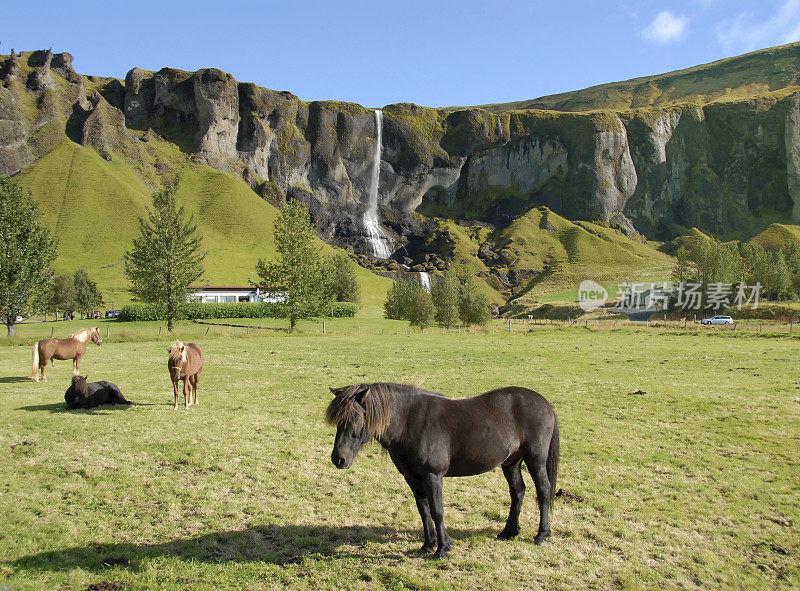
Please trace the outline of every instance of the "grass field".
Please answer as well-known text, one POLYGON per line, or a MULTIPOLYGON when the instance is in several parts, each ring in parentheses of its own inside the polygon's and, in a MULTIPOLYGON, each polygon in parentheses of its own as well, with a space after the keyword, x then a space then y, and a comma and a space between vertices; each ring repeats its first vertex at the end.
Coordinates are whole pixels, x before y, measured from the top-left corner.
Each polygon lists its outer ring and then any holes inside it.
MULTIPOLYGON (((62 398, 70 377, 69 361, 49 370, 50 383, 29 383, 30 347, 0 346, 0 584, 12 589, 83 588, 105 581, 133 589, 160 588, 440 589, 453 588, 789 588, 800 584, 800 507, 800 385, 795 370, 800 340, 781 337, 767 339, 714 331, 698 334, 659 330, 587 330, 581 327, 515 326, 513 333, 403 335, 403 323, 375 322, 359 333, 300 334, 231 338, 234 334, 194 333, 194 325, 180 324, 179 335, 196 338, 207 354, 198 407, 173 412, 166 362, 166 335, 156 340, 156 325, 133 325, 127 329, 147 340, 116 342, 117 323, 102 347, 89 349, 82 368, 91 378, 115 381, 135 406, 67 412, 62 398), (552 402, 561 421, 562 456, 551 543, 534 547, 537 518, 530 477, 519 539, 495 541, 508 511, 507 487, 500 471, 445 482, 445 518, 455 544, 448 562, 417 558, 422 532, 413 499, 388 457, 374 444, 364 449, 350 471, 337 471, 329 461, 334 430, 322 421, 331 386, 378 380, 410 382, 460 398, 511 383, 535 388, 552 402)), ((21 325, 21 337, 36 338, 48 325, 21 325)))

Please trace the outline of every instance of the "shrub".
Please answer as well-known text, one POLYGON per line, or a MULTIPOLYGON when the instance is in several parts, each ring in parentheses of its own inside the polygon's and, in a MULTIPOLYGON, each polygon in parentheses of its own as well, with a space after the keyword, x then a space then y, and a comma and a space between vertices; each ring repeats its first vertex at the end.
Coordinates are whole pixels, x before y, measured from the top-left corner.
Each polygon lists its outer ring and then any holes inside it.
POLYGON ((351 302, 332 302, 328 304, 326 311, 325 316, 335 318, 346 318, 355 316, 359 308, 358 304, 351 302))
MULTIPOLYGON (((191 319, 249 318, 286 318, 285 304, 279 303, 266 303, 240 302, 238 303, 187 303, 180 306, 179 311, 180 317, 191 319)), ((137 303, 124 306, 121 311, 120 318, 125 321, 143 321, 166 320, 166 313, 162 306, 137 303)))

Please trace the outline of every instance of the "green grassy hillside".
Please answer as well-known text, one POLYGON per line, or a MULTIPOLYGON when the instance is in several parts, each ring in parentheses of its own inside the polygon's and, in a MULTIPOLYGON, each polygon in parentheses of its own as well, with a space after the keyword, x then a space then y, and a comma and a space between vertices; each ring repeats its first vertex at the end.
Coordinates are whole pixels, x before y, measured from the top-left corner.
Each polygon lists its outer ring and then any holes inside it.
POLYGON ((486 109, 496 113, 522 109, 549 109, 563 111, 586 111, 608 109, 617 111, 653 107, 661 108, 681 104, 693 104, 702 105, 714 102, 727 102, 767 96, 780 97, 800 90, 800 73, 797 68, 800 61, 800 43, 792 43, 673 72, 595 86, 590 88, 542 97, 537 99, 500 104, 484 105, 486 109))
MULTIPOLYGON (((60 146, 15 177, 39 201, 44 220, 59 240, 59 255, 55 267, 57 272, 73 272, 82 266, 97 281, 108 305, 118 306, 130 300, 121 264, 123 255, 138 232, 138 216, 144 212, 154 187, 145 185, 141 174, 120 157, 108 162, 94 151, 65 140, 60 146)), ((160 150, 173 151, 174 178, 178 179, 178 199, 195 218, 203 238, 203 249, 207 254, 203 280, 215 285, 247 285, 258 259, 275 255, 271 229, 279 211, 255 194, 242 180, 206 167, 184 162, 174 146, 164 143, 160 150)), ((365 304, 373 307, 380 304, 390 284, 388 280, 361 269, 359 273, 365 304)), ((329 253, 334 250, 320 241, 320 245, 329 253)))
POLYGON ((753 244, 757 244, 768 250, 776 250, 781 248, 785 245, 787 241, 793 241, 800 244, 800 226, 774 223, 753 238, 749 242, 753 244))
POLYGON ((575 289, 583 279, 591 279, 598 282, 644 281, 667 276, 674 265, 673 258, 657 250, 657 244, 634 240, 614 229, 590 222, 572 222, 554 213, 544 206, 530 211, 516 220, 499 235, 498 243, 507 258, 516 259, 511 266, 518 271, 541 271, 518 293, 532 299, 548 294, 575 289))

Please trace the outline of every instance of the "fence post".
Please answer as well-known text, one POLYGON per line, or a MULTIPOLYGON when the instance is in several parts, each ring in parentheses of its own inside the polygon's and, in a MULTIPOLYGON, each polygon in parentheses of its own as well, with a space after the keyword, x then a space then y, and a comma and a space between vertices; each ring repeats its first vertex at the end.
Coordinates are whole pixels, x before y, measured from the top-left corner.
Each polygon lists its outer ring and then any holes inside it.
POLYGON ((109 337, 110 333, 110 325, 107 324, 107 338, 109 337))
POLYGON ((512 332, 511 325, 511 319, 509 316, 508 323, 508 332, 510 333, 512 332))
POLYGON ((322 326, 322 330, 324 336, 326 332, 325 322, 323 319, 322 326))
POLYGON ((158 335, 159 337, 161 336, 162 328, 163 327, 159 326, 159 331, 158 335))
POLYGON ((54 327, 51 327, 51 338, 53 337, 54 331, 54 327))

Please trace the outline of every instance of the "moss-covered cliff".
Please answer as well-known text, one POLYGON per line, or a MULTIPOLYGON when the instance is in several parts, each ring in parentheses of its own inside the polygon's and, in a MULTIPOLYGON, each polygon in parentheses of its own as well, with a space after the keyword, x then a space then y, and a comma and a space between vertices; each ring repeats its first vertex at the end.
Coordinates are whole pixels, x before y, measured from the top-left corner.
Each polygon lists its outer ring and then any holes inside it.
MULTIPOLYGON (((666 239, 693 227, 720 234, 752 234, 774 221, 797 221, 800 212, 800 152, 800 102, 795 71, 800 63, 800 45, 791 45, 682 72, 593 89, 535 103, 548 109, 515 109, 530 103, 485 108, 435 109, 406 104, 385 106, 380 177, 380 204, 385 213, 418 212, 432 216, 488 221, 503 226, 534 207, 544 206, 569 219, 609 221, 628 231, 666 239)), ((309 204, 326 239, 360 248, 360 214, 364 210, 375 149, 376 121, 372 111, 355 104, 330 101, 305 102, 288 92, 278 92, 236 81, 231 75, 212 68, 191 72, 167 68, 154 72, 133 68, 124 81, 82 76, 72 70, 71 56, 47 51, 0 56, 0 173, 17 173, 59 144, 65 133, 76 143, 93 147, 104 159, 124 158, 152 185, 171 168, 147 143, 154 136, 178 145, 189 158, 240 177, 275 201, 289 194, 309 204)))

